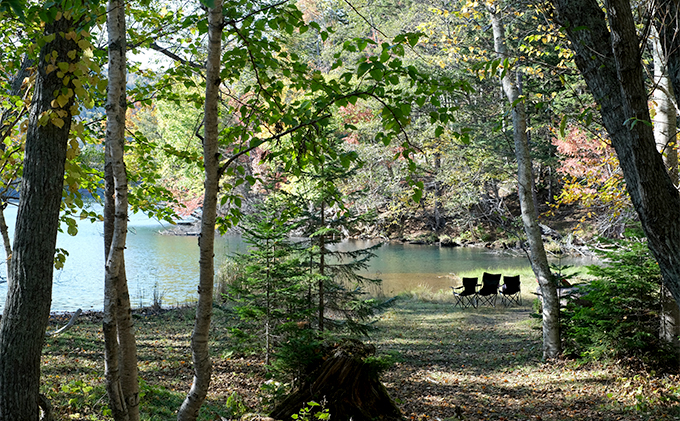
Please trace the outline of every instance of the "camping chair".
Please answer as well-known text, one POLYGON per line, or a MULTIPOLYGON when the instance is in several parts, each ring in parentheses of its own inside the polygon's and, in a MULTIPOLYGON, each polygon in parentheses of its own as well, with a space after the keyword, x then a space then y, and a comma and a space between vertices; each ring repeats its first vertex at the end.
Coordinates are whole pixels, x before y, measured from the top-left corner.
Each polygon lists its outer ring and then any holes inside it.
POLYGON ((459 306, 462 308, 467 308, 471 306, 477 308, 476 295, 476 288, 478 284, 478 278, 471 278, 463 277, 462 280, 463 285, 458 287, 451 287, 455 298, 454 307, 459 306), (464 289, 460 292, 456 292, 457 289, 464 289))
POLYGON ((495 307, 498 295, 498 291, 501 278, 501 274, 491 274, 484 271, 482 278, 482 288, 476 293, 478 305, 487 304, 495 307))
POLYGON ((513 303, 519 306, 522 306, 521 289, 520 276, 519 275, 515 276, 503 276, 503 284, 500 290, 501 301, 506 307, 512 305, 513 303))

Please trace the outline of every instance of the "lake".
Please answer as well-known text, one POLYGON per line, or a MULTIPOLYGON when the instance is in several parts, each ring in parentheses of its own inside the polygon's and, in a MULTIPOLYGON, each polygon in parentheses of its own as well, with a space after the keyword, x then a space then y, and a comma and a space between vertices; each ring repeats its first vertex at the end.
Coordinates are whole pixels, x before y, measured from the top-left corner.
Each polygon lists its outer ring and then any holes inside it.
MULTIPOLYGON (((166 226, 141 214, 132 214, 130 218, 125 259, 131 301, 134 307, 150 305, 153 301, 154 289, 162 295, 164 305, 177 305, 195 301, 199 274, 199 253, 197 237, 161 235, 166 226)), ((419 285, 428 286, 434 290, 447 289, 453 284, 450 274, 479 269, 497 271, 529 267, 528 259, 475 248, 442 248, 435 246, 388 243, 376 250, 377 257, 373 259, 368 274, 383 279, 382 293, 389 296, 419 285)), ((103 223, 80 221, 78 235, 74 237, 64 234, 58 234, 57 246, 67 250, 69 254, 62 270, 55 271, 53 291, 52 312, 74 311, 79 308, 86 310, 101 310, 103 305, 104 266, 103 223)), ((231 254, 246 251, 246 246, 239 236, 221 236, 216 239, 216 268, 231 254)), ((337 245, 340 249, 366 247, 376 243, 369 241, 347 240, 337 245)), ((16 206, 10 206, 6 211, 6 218, 12 234, 16 217, 16 206)), ((6 282, 0 285, 0 308, 4 307, 7 289, 6 282)), ((6 263, 0 266, 0 275, 6 280, 6 263)), ((4 247, 0 252, 4 255, 4 247)))

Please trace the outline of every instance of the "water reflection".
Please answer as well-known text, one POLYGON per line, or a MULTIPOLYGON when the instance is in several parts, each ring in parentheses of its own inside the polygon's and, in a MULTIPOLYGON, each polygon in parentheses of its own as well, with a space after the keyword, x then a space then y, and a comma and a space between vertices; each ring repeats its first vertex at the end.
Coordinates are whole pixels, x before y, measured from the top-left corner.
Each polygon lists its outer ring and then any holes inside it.
MULTIPOLYGON (((199 274, 199 251, 197 237, 181 237, 158 234, 165 226, 140 214, 130 216, 128 239, 126 254, 126 266, 131 298, 134 306, 152 304, 154 289, 162 295, 164 305, 174 305, 195 301, 199 274)), ((456 248, 390 243, 375 250, 377 255, 366 274, 383 279, 382 293, 389 296, 419 285, 428 286, 435 291, 449 288, 453 282, 450 274, 480 269, 491 271, 498 271, 529 266, 526 258, 496 253, 482 249, 456 248)), ((79 234, 74 237, 59 233, 57 246, 66 249, 69 254, 63 269, 55 272, 53 294, 52 311, 73 311, 77 309, 101 309, 103 304, 104 264, 103 235, 103 223, 80 222, 79 234)), ((230 254, 244 252, 247 248, 239 236, 223 236, 216 239, 216 266, 230 254)), ((371 241, 347 240, 336 245, 339 249, 346 250, 366 247, 377 244, 371 241)), ((7 208, 6 218, 12 233, 16 216, 16 208, 7 208)), ((0 307, 5 306, 6 284, 0 284, 0 307)), ((5 265, 1 265, 0 275, 5 276, 5 265)))
MULTIPOLYGON (((366 274, 383 280, 381 292, 388 296, 420 286, 428 287, 433 291, 448 290, 450 286, 458 286, 453 275, 460 273, 481 270, 507 273, 514 270, 530 270, 530 264, 527 258, 516 253, 507 253, 481 248, 443 247, 396 243, 388 243, 379 248, 375 252, 377 256, 371 263, 371 267, 366 274)), ((375 241, 361 240, 346 240, 336 246, 340 249, 344 250, 375 245, 375 241)), ((563 264, 581 266, 595 263, 592 259, 569 258, 562 261, 563 264)))

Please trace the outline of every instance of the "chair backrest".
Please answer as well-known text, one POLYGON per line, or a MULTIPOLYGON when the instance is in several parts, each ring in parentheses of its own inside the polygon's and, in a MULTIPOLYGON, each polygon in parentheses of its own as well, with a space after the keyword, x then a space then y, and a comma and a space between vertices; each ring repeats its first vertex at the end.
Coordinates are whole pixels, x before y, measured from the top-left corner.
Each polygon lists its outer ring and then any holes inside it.
POLYGON ((478 278, 476 277, 463 277, 462 280, 462 284, 463 282, 464 289, 463 293, 468 294, 474 294, 476 291, 476 287, 478 282, 478 278))
POLYGON ((482 278, 482 288, 479 292, 483 294, 481 295, 492 293, 497 293, 502 275, 500 274, 491 274, 484 271, 482 278))
POLYGON ((514 276, 504 276, 503 278, 504 286, 502 290, 503 294, 514 294, 520 291, 520 275, 514 276))

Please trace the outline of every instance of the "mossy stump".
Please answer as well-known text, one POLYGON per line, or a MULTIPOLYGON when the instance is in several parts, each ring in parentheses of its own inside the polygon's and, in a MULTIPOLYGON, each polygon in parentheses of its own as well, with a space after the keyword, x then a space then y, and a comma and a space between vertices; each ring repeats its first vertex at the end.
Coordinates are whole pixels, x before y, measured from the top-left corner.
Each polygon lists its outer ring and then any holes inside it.
POLYGON ((321 403, 328 409, 333 421, 370 421, 379 420, 390 421, 403 420, 402 414, 379 379, 379 369, 365 359, 375 354, 375 347, 356 340, 346 340, 327 351, 322 363, 315 369, 304 383, 275 407, 270 416, 277 420, 289 420, 311 401, 321 403))

